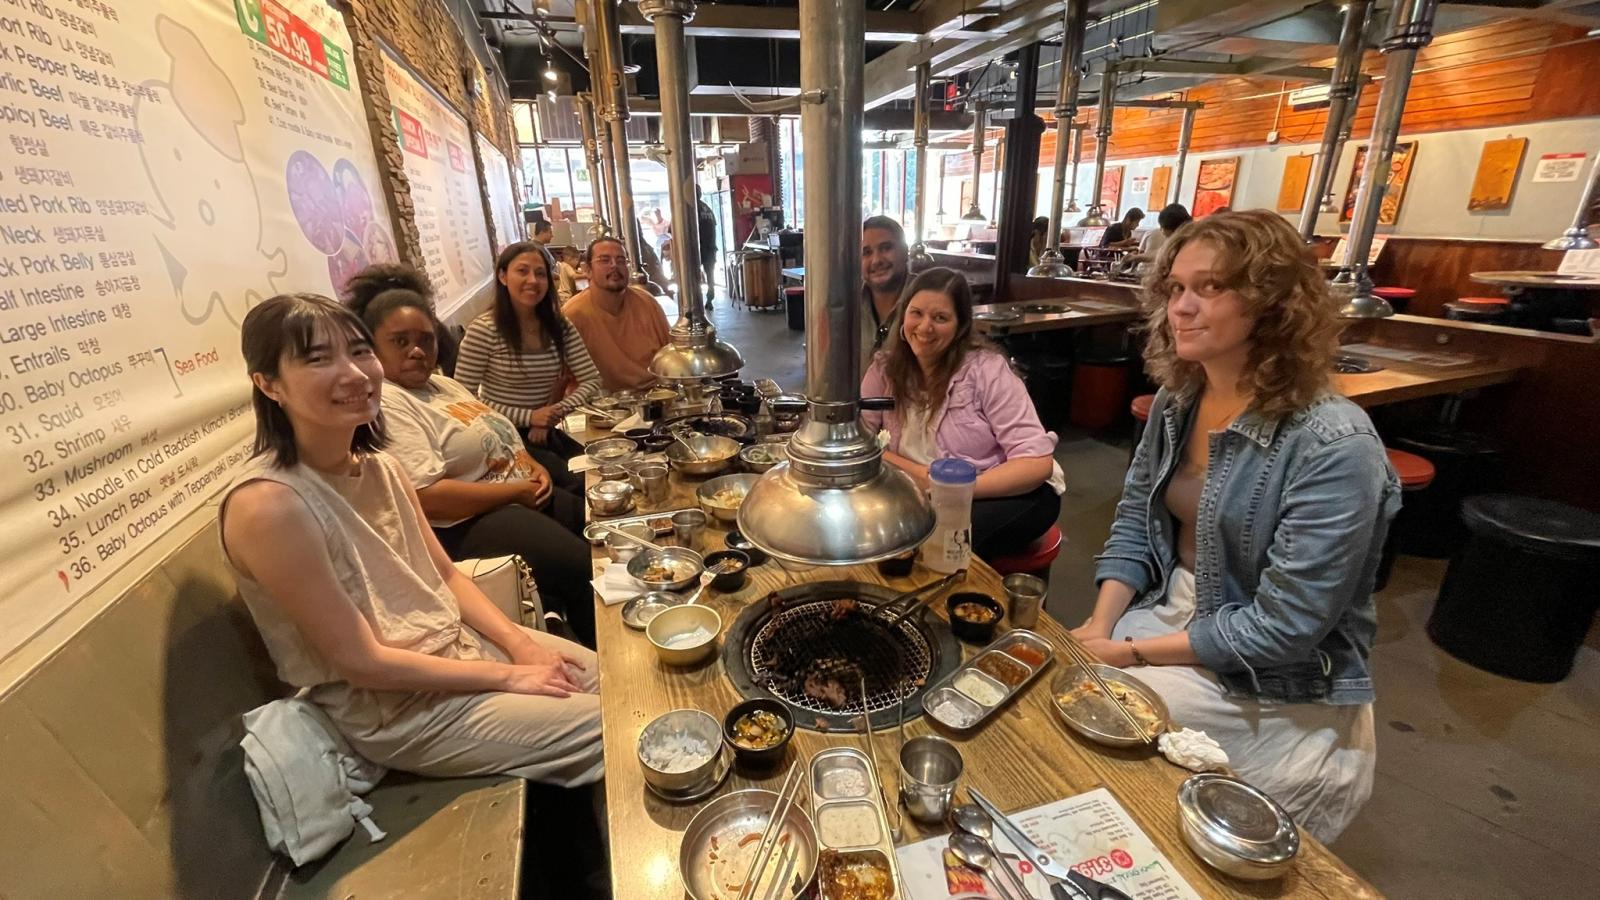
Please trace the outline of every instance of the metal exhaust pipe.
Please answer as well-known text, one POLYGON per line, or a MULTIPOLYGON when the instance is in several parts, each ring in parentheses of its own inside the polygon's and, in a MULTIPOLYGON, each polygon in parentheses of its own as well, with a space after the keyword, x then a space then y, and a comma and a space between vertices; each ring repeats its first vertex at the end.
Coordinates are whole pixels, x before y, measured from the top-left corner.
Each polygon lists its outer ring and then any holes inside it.
POLYGON ((631 164, 628 154, 626 124, 630 117, 627 104, 626 84, 623 72, 621 37, 616 0, 592 0, 591 5, 596 33, 598 56, 604 80, 603 85, 596 87, 597 96, 603 93, 607 98, 601 111, 607 127, 615 180, 616 213, 619 221, 612 223, 616 233, 621 235, 635 268, 634 280, 639 283, 647 282, 642 266, 643 258, 631 184, 631 164))
POLYGON ((1097 142, 1094 165, 1092 202, 1085 217, 1077 224, 1081 227, 1105 227, 1109 225, 1103 206, 1104 174, 1110 138, 1112 134, 1115 104, 1116 74, 1109 64, 1102 73, 1096 130, 1097 142))
MULTIPOLYGON (((1060 250, 1069 147, 1073 140, 1081 74, 1080 70, 1087 18, 1087 0, 1067 0, 1065 5, 1063 39, 1060 62, 1061 70, 1055 109, 1056 141, 1052 190, 1046 251, 1040 255, 1038 264, 1027 272, 1030 277, 1069 277, 1076 273, 1065 264, 1060 250)), ((1074 181, 1077 166, 1074 159, 1074 181)))
POLYGON ((914 203, 913 240, 908 259, 908 267, 913 274, 936 264, 924 244, 926 220, 925 209, 927 176, 926 167, 929 138, 929 96, 931 77, 931 65, 925 62, 916 67, 916 96, 914 108, 914 127, 913 131, 914 161, 916 172, 914 203))
POLYGON ((611 219, 609 188, 601 176, 601 158, 595 130, 595 115, 590 94, 577 94, 575 100, 579 119, 582 145, 591 186, 592 202, 597 217, 609 227, 611 219))
POLYGON ((1303 241, 1312 241, 1324 197, 1329 191, 1342 144, 1340 136, 1348 128, 1349 114, 1354 108, 1360 81, 1364 31, 1370 7, 1370 0, 1347 0, 1333 75, 1330 84, 1327 118, 1314 170, 1301 213, 1300 230, 1303 241))

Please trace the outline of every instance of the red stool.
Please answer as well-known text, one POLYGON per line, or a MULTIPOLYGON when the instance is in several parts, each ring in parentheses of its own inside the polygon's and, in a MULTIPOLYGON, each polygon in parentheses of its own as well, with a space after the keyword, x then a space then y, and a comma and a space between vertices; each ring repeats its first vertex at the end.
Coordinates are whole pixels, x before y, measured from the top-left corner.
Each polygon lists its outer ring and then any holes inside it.
POLYGON ((1502 297, 1460 297, 1456 301, 1444 304, 1445 318, 1453 320, 1486 323, 1504 323, 1511 317, 1510 299, 1502 297))
MULTIPOLYGON (((1391 465, 1397 473, 1404 493, 1409 494, 1426 489, 1434 480, 1436 473, 1434 463, 1420 455, 1401 450, 1386 448, 1386 452, 1391 465)), ((1381 552, 1380 562, 1373 590, 1378 591, 1386 587, 1393 567, 1396 551, 1397 534, 1410 525, 1406 513, 1405 503, 1392 523, 1381 552)))
POLYGON ((1131 357, 1119 355, 1096 359, 1079 359, 1073 371, 1068 419, 1072 426, 1087 430, 1098 430, 1108 428, 1118 420, 1129 390, 1131 357))
POLYGON ((1416 295, 1416 290, 1408 288, 1393 286, 1375 287, 1372 294, 1387 301, 1396 312, 1403 312, 1410 302, 1416 295))
POLYGON ((1052 524, 1046 532, 1017 554, 989 560, 990 565, 1003 577, 1010 574, 1023 573, 1032 574, 1048 582, 1049 571, 1053 562, 1059 554, 1063 540, 1063 535, 1058 525, 1052 524))
POLYGON ((1131 464, 1139 442, 1142 438, 1145 425, 1148 421, 1153 402, 1156 396, 1155 394, 1145 394, 1134 397, 1130 404, 1130 411, 1135 421, 1129 452, 1129 464, 1131 464))

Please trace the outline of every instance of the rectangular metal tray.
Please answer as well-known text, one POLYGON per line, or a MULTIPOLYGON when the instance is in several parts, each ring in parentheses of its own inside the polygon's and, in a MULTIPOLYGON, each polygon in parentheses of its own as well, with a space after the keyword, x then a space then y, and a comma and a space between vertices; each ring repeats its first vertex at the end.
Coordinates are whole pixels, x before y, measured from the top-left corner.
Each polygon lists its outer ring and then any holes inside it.
MULTIPOLYGON (((697 507, 685 507, 615 518, 604 519, 604 523, 613 527, 620 527, 631 524, 645 524, 654 519, 662 519, 667 522, 664 528, 651 528, 652 533, 658 537, 673 534, 671 518, 675 513, 697 509, 697 507)), ((591 521, 583 530, 583 535, 593 546, 603 546, 607 532, 591 521)))
MULTIPOLYGON (((865 753, 852 747, 837 747, 815 753, 811 760, 809 775, 819 850, 834 850, 844 853, 880 853, 887 861, 894 887, 891 899, 902 900, 905 895, 886 812, 882 807, 880 781, 871 761, 865 753), (872 809, 878 834, 875 841, 867 843, 830 843, 828 839, 829 818, 864 814, 859 810, 872 809), (861 792, 841 791, 838 784, 828 778, 830 772, 861 772, 861 792)), ((821 900, 830 900, 821 889, 820 871, 818 889, 821 900)))
POLYGON ((1015 629, 1001 635, 971 659, 932 686, 922 698, 923 712, 931 719, 953 730, 965 732, 977 729, 1033 682, 1043 670, 1049 667, 1055 652, 1052 644, 1038 633, 1025 629, 1015 629), (977 667, 978 660, 997 653, 1011 662, 1028 670, 1027 676, 1014 687, 1010 687, 977 667), (958 690, 954 685, 966 673, 971 673, 983 682, 1003 689, 1003 697, 991 704, 986 704, 958 690), (1002 651, 1023 643, 1044 655, 1043 662, 1035 666, 1002 651), (975 706, 977 714, 969 721, 960 719, 949 713, 942 715, 938 711, 948 706, 970 711, 975 706))

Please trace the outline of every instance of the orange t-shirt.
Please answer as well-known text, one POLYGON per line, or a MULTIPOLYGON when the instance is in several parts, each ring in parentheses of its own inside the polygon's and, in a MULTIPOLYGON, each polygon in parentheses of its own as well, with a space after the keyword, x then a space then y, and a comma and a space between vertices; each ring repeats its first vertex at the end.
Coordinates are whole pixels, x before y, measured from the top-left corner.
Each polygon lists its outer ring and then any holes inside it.
POLYGON ((625 293, 621 313, 613 314, 602 308, 592 288, 579 292, 561 311, 578 330, 601 377, 604 388, 609 391, 640 388, 656 380, 649 370, 649 364, 656 352, 670 341, 669 325, 662 307, 650 293, 631 285, 625 293))

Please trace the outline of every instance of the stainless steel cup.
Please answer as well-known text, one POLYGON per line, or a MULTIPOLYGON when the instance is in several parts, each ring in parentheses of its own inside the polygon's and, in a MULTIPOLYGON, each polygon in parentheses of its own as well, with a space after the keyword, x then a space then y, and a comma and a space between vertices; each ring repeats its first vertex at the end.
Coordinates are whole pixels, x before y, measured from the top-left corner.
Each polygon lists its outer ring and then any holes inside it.
POLYGON ((1003 586, 1007 596, 1008 613, 1012 627, 1033 629, 1036 625, 1047 589, 1046 583, 1038 577, 1030 574, 1018 573, 1007 576, 1003 581, 1003 586))
POLYGON ((600 481, 629 481, 629 470, 624 465, 603 465, 598 467, 597 472, 600 481))
POLYGON ((901 748, 899 756, 899 775, 901 799, 910 815, 920 823, 940 823, 946 818, 960 777, 964 769, 963 759, 955 746, 943 737, 924 735, 909 740, 901 748))
POLYGON ((666 497, 668 490, 668 466, 658 463, 652 463, 639 466, 636 472, 640 488, 647 502, 653 504, 661 503, 666 497))
POLYGON ((673 515, 672 519, 675 541, 678 546, 697 551, 701 549, 701 545, 708 518, 703 510, 684 510, 673 515))

